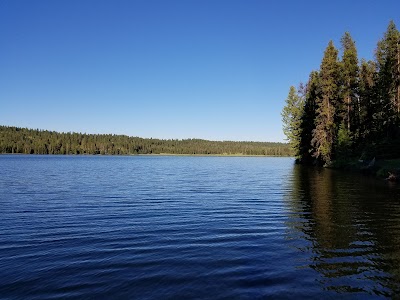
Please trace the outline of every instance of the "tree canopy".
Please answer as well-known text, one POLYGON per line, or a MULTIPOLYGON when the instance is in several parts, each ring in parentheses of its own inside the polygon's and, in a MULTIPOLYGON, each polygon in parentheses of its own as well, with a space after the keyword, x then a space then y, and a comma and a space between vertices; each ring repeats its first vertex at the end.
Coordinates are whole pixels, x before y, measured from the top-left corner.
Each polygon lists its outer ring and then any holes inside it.
POLYGON ((299 145, 294 150, 299 162, 310 163, 318 163, 329 165, 336 160, 350 157, 373 158, 400 158, 400 33, 392 20, 381 40, 377 44, 374 61, 358 60, 356 45, 349 32, 345 33, 341 40, 341 56, 331 40, 324 53, 320 69, 311 73, 304 92, 298 93, 292 86, 281 115, 287 116, 288 112, 302 112, 300 117, 292 113, 290 118, 283 118, 284 132, 291 144, 299 145), (304 101, 287 101, 304 96, 304 101))
POLYGON ((64 133, 52 131, 3 126, 0 126, 0 153, 43 154, 92 154, 115 155, 146 154, 181 154, 222 155, 257 155, 280 156, 288 156, 292 155, 289 145, 285 143, 253 142, 219 141, 212 141, 197 139, 186 139, 182 140, 172 139, 168 140, 156 139, 148 139, 137 137, 131 137, 124 135, 100 134, 64 133))

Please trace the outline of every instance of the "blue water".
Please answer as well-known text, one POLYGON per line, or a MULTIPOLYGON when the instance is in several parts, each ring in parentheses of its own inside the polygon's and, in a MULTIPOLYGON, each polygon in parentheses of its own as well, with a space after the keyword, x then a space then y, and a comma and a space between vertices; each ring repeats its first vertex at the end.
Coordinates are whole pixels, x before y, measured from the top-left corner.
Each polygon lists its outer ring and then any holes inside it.
POLYGON ((0 297, 14 299, 84 298, 145 299, 182 299, 351 298, 395 297, 400 291, 400 191, 399 186, 350 174, 295 166, 292 158, 235 157, 91 156, 32 156, 2 155, 0 159, 0 297))

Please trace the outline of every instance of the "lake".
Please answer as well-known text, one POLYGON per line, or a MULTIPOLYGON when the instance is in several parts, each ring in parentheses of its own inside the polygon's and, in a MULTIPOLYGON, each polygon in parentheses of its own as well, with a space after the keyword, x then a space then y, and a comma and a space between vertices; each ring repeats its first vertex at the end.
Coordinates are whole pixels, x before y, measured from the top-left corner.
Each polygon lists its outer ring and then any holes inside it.
POLYGON ((282 298, 301 299, 342 298, 373 299, 400 296, 400 187, 394 184, 343 172, 297 166, 292 158, 241 157, 115 156, 46 156, 0 155, 0 298, 45 299, 55 298, 176 299, 249 299, 282 298))

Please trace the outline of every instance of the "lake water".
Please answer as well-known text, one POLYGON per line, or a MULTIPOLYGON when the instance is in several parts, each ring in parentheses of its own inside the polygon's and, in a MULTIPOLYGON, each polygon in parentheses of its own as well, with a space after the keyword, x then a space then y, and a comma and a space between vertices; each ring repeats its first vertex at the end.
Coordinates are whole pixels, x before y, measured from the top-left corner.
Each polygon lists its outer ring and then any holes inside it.
POLYGON ((137 156, 127 157, 93 156, 4 156, 0 157, 0 298, 45 299, 51 298, 180 299, 357 298, 399 297, 400 293, 400 187, 396 185, 352 174, 295 166, 292 158, 238 157, 167 157, 137 156))

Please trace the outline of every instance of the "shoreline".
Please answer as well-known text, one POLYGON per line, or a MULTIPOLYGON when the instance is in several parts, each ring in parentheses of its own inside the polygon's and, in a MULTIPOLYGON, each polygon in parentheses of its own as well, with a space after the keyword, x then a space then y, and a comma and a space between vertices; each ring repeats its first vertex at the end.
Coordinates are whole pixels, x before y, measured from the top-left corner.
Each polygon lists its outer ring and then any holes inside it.
POLYGON ((172 154, 168 153, 150 154, 35 154, 15 153, 0 153, 0 155, 10 155, 15 156, 13 155, 38 156, 155 156, 153 157, 162 156, 176 156, 199 157, 265 157, 286 158, 295 158, 292 156, 268 155, 256 155, 234 154, 172 154))
POLYGON ((400 159, 379 159, 375 161, 375 158, 373 164, 367 162, 361 162, 357 160, 350 160, 343 162, 338 161, 333 163, 331 166, 327 167, 328 168, 336 170, 340 170, 354 172, 367 176, 382 180, 394 182, 400 182, 400 159))

